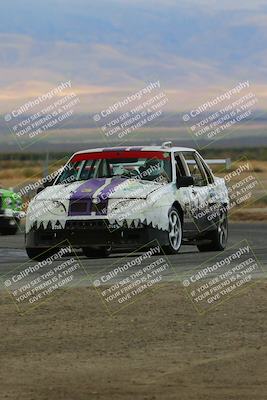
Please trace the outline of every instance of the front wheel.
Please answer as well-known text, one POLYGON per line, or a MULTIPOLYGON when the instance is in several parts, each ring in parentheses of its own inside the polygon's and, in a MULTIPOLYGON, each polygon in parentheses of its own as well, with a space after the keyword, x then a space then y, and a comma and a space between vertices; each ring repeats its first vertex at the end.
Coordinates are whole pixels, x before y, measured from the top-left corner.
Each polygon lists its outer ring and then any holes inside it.
POLYGON ((200 245, 197 246, 200 252, 217 251, 222 251, 226 248, 228 237, 228 217, 226 212, 221 212, 220 218, 217 224, 217 226, 216 230, 209 232, 209 234, 208 238, 210 241, 210 244, 200 245))
POLYGON ((53 254, 53 253, 50 248, 32 248, 26 247, 26 249, 25 249, 27 254, 30 259, 38 261, 42 261, 44 260, 53 254))
POLYGON ((167 254, 176 254, 178 253, 181 246, 182 240, 183 231, 182 228, 182 220, 180 215, 178 211, 175 207, 172 207, 169 212, 168 218, 169 222, 168 236, 168 240, 169 244, 168 245, 163 247, 164 252, 167 254))

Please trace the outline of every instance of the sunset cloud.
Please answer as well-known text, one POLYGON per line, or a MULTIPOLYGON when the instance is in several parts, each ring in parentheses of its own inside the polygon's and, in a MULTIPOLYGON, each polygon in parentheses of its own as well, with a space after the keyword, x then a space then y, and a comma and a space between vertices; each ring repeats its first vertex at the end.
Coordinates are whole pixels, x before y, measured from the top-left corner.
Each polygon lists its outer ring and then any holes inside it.
POLYGON ((231 87, 241 80, 250 80, 256 89, 262 105, 266 103, 266 87, 265 82, 267 69, 265 43, 261 38, 266 35, 267 8, 262 0, 227 1, 219 3, 211 0, 184 0, 178 3, 171 0, 153 0, 146 2, 128 0, 124 2, 119 0, 103 1, 99 3, 77 0, 73 9, 73 1, 49 0, 46 7, 29 0, 22 3, 16 0, 12 4, 18 7, 16 15, 10 13, 12 5, 6 2, 2 5, 0 17, 0 104, 1 112, 7 112, 11 107, 40 95, 63 81, 72 80, 73 90, 81 97, 80 112, 94 111, 145 86, 149 81, 160 80, 162 88, 168 93, 170 100, 168 104, 169 109, 174 111, 187 109, 198 101, 215 95, 231 87))

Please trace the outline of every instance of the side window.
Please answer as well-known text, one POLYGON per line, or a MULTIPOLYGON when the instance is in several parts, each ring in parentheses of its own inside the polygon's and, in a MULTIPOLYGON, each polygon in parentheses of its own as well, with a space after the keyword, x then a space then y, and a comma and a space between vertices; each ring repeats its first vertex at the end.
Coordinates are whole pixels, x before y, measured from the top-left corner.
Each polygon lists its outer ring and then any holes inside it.
POLYGON ((64 168, 62 172, 56 180, 56 184, 67 183, 75 181, 83 164, 83 161, 78 161, 74 163, 71 162, 64 166, 64 168))
POLYGON ((176 177, 178 178, 184 176, 186 176, 186 172, 182 161, 180 156, 181 155, 177 153, 175 154, 176 168, 176 177))
POLYGON ((109 175, 107 174, 111 172, 109 171, 108 170, 107 160, 106 159, 102 159, 100 162, 99 167, 97 173, 97 178, 106 177, 109 175))
POLYGON ((87 180, 91 178, 93 174, 95 166, 95 160, 86 160, 84 164, 81 172, 79 178, 82 180, 87 180))
POLYGON ((204 170, 206 174, 209 185, 210 184, 214 183, 214 179, 212 174, 209 168, 197 154, 196 157, 204 170))
POLYGON ((184 152, 183 155, 188 168, 191 176, 193 177, 195 186, 206 186, 208 183, 207 177, 204 169, 202 165, 198 159, 196 158, 196 154, 191 152, 184 152))

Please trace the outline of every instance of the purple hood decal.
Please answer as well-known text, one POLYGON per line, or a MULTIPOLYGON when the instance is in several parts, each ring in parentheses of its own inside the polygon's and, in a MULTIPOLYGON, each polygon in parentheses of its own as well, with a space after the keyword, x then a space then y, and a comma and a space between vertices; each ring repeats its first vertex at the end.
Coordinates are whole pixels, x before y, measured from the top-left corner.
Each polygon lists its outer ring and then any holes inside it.
POLYGON ((106 178, 99 178, 97 179, 91 179, 87 181, 86 181, 82 184, 74 191, 70 197, 70 201, 72 201, 84 199, 92 199, 92 198, 94 194, 99 188, 105 184, 106 180, 106 178))
POLYGON ((85 182, 80 186, 72 193, 70 197, 70 201, 73 201, 85 199, 92 199, 97 191, 103 186, 103 190, 100 191, 97 196, 101 200, 99 201, 106 200, 109 196, 109 194, 112 194, 118 186, 124 182, 127 178, 98 178, 94 179, 91 179, 85 182), (104 185, 109 181, 110 181, 108 185, 104 187, 104 185))
POLYGON ((71 215, 90 215, 93 210, 98 214, 103 215, 102 207, 106 211, 107 204, 107 200, 111 194, 115 191, 116 187, 126 180, 126 178, 98 178, 94 179, 90 179, 82 184, 71 194, 70 199, 70 206, 68 214, 71 215), (96 209, 93 208, 92 200, 98 190, 100 190, 97 196, 98 200, 96 209), (103 190, 100 189, 103 187, 103 190))
POLYGON ((104 201, 108 199, 110 194, 114 193, 114 192, 118 186, 124 182, 127 178, 112 178, 110 183, 104 188, 101 191, 97 196, 100 201, 100 202, 104 201))

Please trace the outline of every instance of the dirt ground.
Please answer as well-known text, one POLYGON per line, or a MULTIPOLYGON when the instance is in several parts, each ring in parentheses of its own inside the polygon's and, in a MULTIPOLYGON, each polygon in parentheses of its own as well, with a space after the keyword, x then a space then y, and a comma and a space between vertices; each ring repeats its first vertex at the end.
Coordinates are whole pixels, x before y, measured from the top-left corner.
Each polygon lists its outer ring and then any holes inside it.
POLYGON ((26 315, 20 316, 8 297, 1 292, 0 299, 0 350, 1 379, 0 383, 1 399, 34 400, 58 400, 131 399, 233 400, 266 400, 267 386, 267 307, 267 282, 262 282, 204 315, 199 315, 186 297, 180 284, 167 284, 152 296, 140 300, 122 311, 113 318, 108 315, 94 288, 72 289, 26 315))

